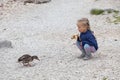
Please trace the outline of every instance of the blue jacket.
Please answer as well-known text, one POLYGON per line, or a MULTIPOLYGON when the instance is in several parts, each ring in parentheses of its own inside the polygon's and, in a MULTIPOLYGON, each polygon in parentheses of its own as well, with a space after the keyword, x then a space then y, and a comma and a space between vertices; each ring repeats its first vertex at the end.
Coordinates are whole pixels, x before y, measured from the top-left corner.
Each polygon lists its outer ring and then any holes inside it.
POLYGON ((91 46, 94 46, 96 50, 98 49, 98 45, 95 37, 91 31, 89 30, 88 29, 85 33, 81 33, 80 36, 77 41, 81 41, 82 42, 82 46, 85 46, 83 45, 87 44, 91 46))

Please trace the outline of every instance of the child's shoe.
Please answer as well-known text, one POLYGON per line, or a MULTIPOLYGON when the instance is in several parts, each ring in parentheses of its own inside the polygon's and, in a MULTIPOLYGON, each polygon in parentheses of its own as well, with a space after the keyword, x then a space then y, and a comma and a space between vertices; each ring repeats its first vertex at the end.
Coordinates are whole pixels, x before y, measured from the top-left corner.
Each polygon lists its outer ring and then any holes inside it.
POLYGON ((82 59, 84 60, 88 60, 92 58, 91 56, 86 56, 82 59))
POLYGON ((81 53, 83 54, 79 55, 81 56, 77 58, 81 58, 80 59, 85 57, 85 54, 81 53))

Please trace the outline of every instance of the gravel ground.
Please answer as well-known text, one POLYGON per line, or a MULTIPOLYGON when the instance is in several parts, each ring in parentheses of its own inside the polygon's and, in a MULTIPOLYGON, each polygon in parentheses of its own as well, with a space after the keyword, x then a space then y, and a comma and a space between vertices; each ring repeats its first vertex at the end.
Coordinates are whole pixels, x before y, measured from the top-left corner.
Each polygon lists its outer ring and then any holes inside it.
POLYGON ((13 48, 1 48, 0 51, 0 80, 104 80, 102 79, 106 78, 109 80, 120 80, 120 28, 120 24, 116 24, 110 23, 106 20, 109 16, 111 19, 113 14, 105 15, 93 16, 95 15, 90 15, 89 12, 92 8, 97 8, 106 9, 110 8, 118 10, 120 10, 120 0, 97 0, 99 1, 91 0, 53 0, 49 3, 37 5, 35 4, 30 4, 24 5, 21 3, 15 2, 11 2, 2 8, 0 8, 0 39, 3 40, 8 40, 12 42, 13 46, 13 48), (79 57, 81 53, 78 49, 73 43, 75 43, 75 40, 70 39, 72 34, 78 33, 76 25, 76 21, 81 18, 84 18, 82 17, 87 17, 90 21, 92 30, 94 31, 99 45, 99 50, 94 54, 93 55, 93 59, 86 61, 76 58, 79 57), (35 61, 31 64, 35 65, 32 67, 24 67, 20 64, 17 63, 17 59, 23 54, 27 54, 36 55, 42 60, 40 61, 35 61))

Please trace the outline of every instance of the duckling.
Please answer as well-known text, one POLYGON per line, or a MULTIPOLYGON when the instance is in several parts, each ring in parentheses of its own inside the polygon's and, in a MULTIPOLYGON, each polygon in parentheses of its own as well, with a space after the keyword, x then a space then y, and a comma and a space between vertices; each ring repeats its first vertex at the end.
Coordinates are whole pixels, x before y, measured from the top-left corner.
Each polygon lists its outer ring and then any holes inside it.
POLYGON ((38 57, 36 56, 32 56, 28 54, 26 54, 24 55, 19 58, 18 57, 18 62, 24 63, 23 64, 23 66, 31 66, 29 63, 33 61, 35 59, 40 61, 38 57))

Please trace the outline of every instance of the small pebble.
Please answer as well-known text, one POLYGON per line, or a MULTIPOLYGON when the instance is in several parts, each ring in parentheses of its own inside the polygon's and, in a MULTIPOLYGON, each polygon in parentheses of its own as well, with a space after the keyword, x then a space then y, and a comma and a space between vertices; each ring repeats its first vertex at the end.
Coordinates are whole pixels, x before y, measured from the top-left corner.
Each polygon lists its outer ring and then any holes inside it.
POLYGON ((7 29, 2 29, 5 30, 7 29))
POLYGON ((117 41, 117 39, 114 39, 114 41, 117 41))
POLYGON ((1 7, 5 6, 1 3, 0 6, 1 7))

